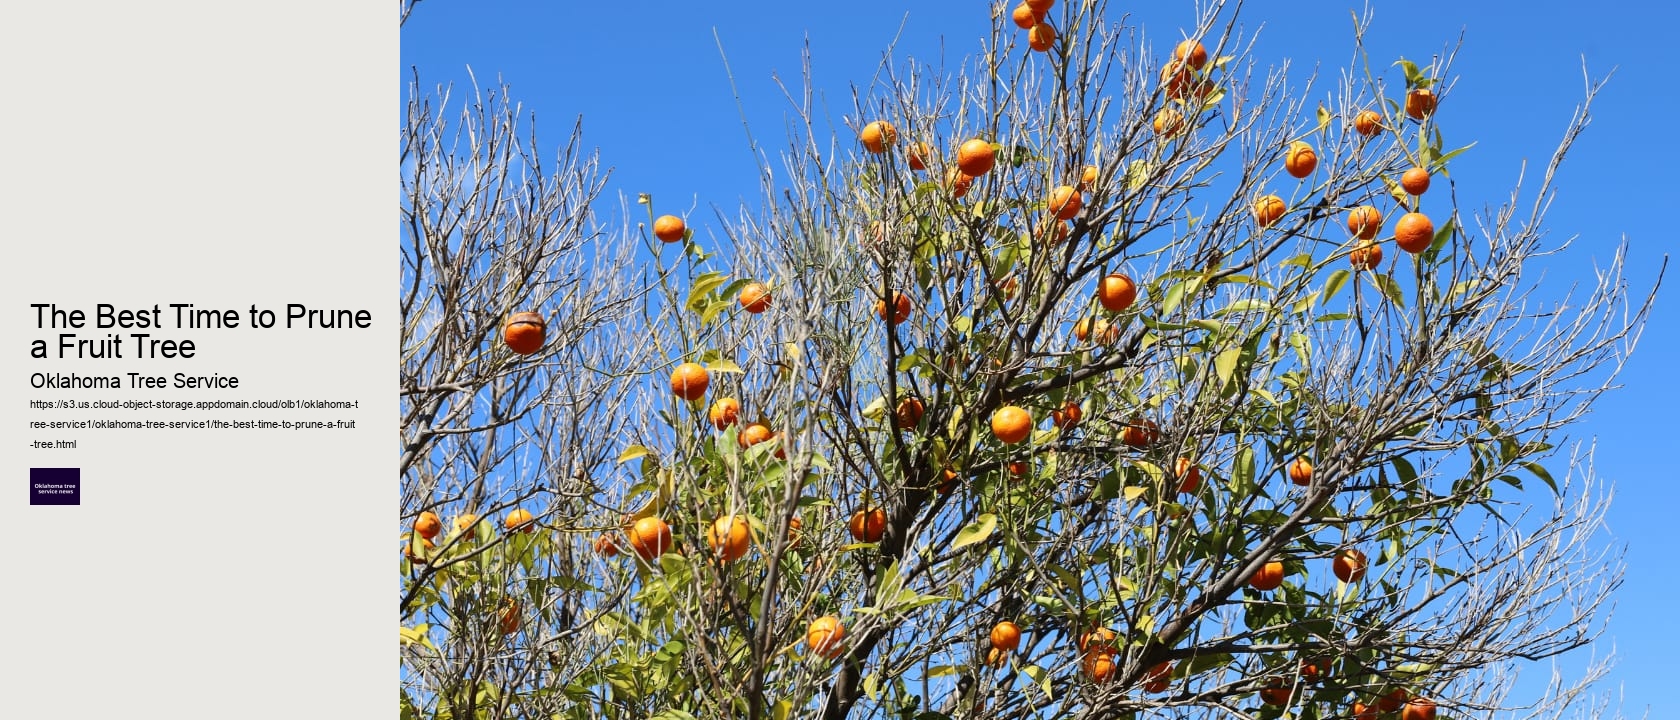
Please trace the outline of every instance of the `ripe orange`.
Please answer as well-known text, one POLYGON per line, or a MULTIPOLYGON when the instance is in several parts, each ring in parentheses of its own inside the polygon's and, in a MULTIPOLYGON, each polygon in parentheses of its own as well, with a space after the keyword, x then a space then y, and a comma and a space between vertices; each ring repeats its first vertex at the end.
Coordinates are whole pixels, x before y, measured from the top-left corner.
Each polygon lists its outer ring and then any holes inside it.
POLYGON ((673 243, 682 241, 686 233, 686 225, 682 218, 672 215, 663 215, 655 220, 653 230, 656 237, 665 243, 673 243))
POLYGON ((1023 29, 1030 29, 1043 19, 1042 15, 1034 11, 1029 4, 1024 2, 1014 8, 1011 15, 1012 19, 1017 26, 1023 29))
POLYGON ((1396 688, 1381 696, 1378 700, 1378 708, 1385 713, 1397 712, 1407 700, 1409 696, 1408 692, 1402 688, 1396 688))
POLYGON ((440 517, 432 511, 423 511, 417 518, 414 524, 414 532, 423 538, 429 540, 436 537, 442 531, 442 523, 440 517))
POLYGON ((1303 681, 1308 682, 1316 682, 1320 676, 1320 672, 1316 662, 1308 659, 1302 659, 1299 664, 1300 670, 1300 675, 1303 681))
POLYGON ((977 138, 966 141, 959 146, 957 154, 957 167, 964 174, 972 178, 984 175, 992 169, 995 163, 995 154, 993 146, 987 141, 977 138))
POLYGON ((778 443, 773 454, 776 459, 786 459, 787 439, 785 433, 778 431, 773 434, 771 439, 778 443))
POLYGON ((498 617, 498 625, 502 635, 510 635, 516 633, 520 626, 520 606, 517 600, 507 598, 498 617))
POLYGON ((1053 7, 1055 0, 1024 0, 1024 3, 1034 12, 1041 16, 1045 15, 1053 7))
POLYGON ((1068 400, 1062 408, 1052 411, 1052 419, 1055 426, 1065 431, 1076 427, 1082 418, 1082 410, 1079 404, 1072 400, 1068 400))
POLYGON ((769 289, 763 283, 753 282, 743 287, 738 296, 738 301, 742 308, 749 313, 756 314, 762 313, 770 307, 772 301, 769 289))
POLYGON ((1414 120, 1422 121, 1432 115, 1437 105, 1437 100, 1432 91, 1426 88, 1417 88, 1408 92, 1405 103, 1405 110, 1408 116, 1414 120))
POLYGON ((1313 475, 1313 465, 1304 457, 1297 457, 1288 465, 1287 472, 1289 478, 1295 485, 1304 486, 1310 485, 1313 475))
POLYGON ((604 557, 610 558, 615 557, 619 554, 621 550, 614 533, 608 532, 599 535, 593 543, 593 548, 596 553, 604 557))
POLYGON ((1376 237, 1382 226, 1383 220, 1382 213, 1373 206, 1366 205, 1354 208, 1347 216, 1347 225, 1349 232, 1359 239, 1364 240, 1370 240, 1376 237))
POLYGON ((1433 720, 1436 716, 1436 706, 1433 701, 1422 697, 1412 697, 1403 707, 1401 715, 1402 720, 1433 720))
POLYGON ((707 531, 707 544, 724 562, 733 562, 746 554, 751 544, 750 527, 746 518, 739 515, 719 517, 707 531))
POLYGON ((638 519, 628 532, 629 543, 638 556, 646 561, 651 561, 663 554, 672 546, 672 531, 669 525, 656 515, 638 519))
POLYGON ((1165 691, 1169 686, 1173 663, 1169 661, 1163 661, 1150 668, 1146 675, 1144 688, 1146 692, 1157 693, 1165 691))
POLYGON ((545 321, 538 313, 526 311, 516 313, 508 317, 503 329, 503 338, 506 345, 515 353, 521 355, 529 355, 538 351, 544 343, 545 321))
POLYGON ((1016 406, 1004 406, 993 413, 991 420, 991 428, 995 437, 1005 444, 1016 444, 1026 439, 1031 433, 1034 422, 1030 412, 1016 406))
POLYGON ((1267 682, 1267 686, 1259 691, 1260 700, 1269 705, 1283 706, 1288 704, 1291 696, 1291 688, 1284 685, 1279 678, 1270 678, 1267 682))
POLYGON ((1008 463, 1007 470, 1011 476, 1018 477, 1025 477, 1029 472, 1031 468, 1029 462, 1020 461, 1008 463))
POLYGON ((1186 129, 1187 124, 1182 113, 1173 107, 1166 107, 1157 112, 1153 121, 1153 128, 1156 134, 1167 139, 1175 137, 1186 129))
POLYGON ((731 397, 724 397, 714 402, 709 410, 708 415, 710 420, 719 431, 724 430, 738 422, 739 415, 741 408, 739 401, 731 397))
POLYGON ((1157 424, 1151 420, 1134 417, 1122 430, 1121 439, 1124 444, 1134 448, 1146 448, 1154 444, 1158 440, 1159 432, 1157 424))
POLYGON ((887 302, 883 300, 878 300, 875 307, 876 314, 891 325, 895 325, 903 322, 908 318, 912 308, 911 300, 907 294, 893 291, 893 311, 889 319, 887 309, 887 302))
POLYGON ((1021 640, 1021 630, 1016 624, 1010 621, 1001 621, 992 628, 989 635, 990 642, 993 648, 1005 652, 1012 652, 1018 648, 1021 640))
POLYGON ((434 542, 428 538, 411 536, 404 544, 403 556, 415 565, 426 565, 431 552, 436 546, 434 542), (420 553, 415 552, 416 545, 420 547, 420 553))
POLYGON ((1043 240, 1048 246, 1056 246, 1067 239, 1070 231, 1068 224, 1052 216, 1045 216, 1040 222, 1035 235, 1043 240))
POLYGON ((1073 329, 1075 338, 1081 342, 1094 338, 1095 343, 1103 345, 1111 344, 1119 339, 1119 328, 1113 325, 1103 318, 1084 318, 1077 322, 1073 329))
POLYGON ((924 413, 925 408, 923 402, 917 397, 906 397, 898 403, 895 412, 896 427, 901 429, 908 428, 915 428, 919 423, 924 413))
POLYGON ((960 476, 957 472, 950 468, 943 469, 943 481, 935 490, 941 495, 949 494, 956 486, 960 476))
POLYGON ((1404 250, 1415 254, 1420 253, 1428 249, 1434 238, 1435 230, 1431 220, 1424 213, 1412 212, 1402 216, 1396 225, 1395 236, 1396 244, 1404 250))
POLYGON ((896 128, 888 122, 877 120, 866 125, 860 134, 860 140, 868 152, 879 155, 896 142, 897 136, 896 128))
POLYGON ((705 395, 709 382, 709 375, 706 369, 697 363, 688 362, 677 365, 670 378, 670 387, 673 394, 685 400, 691 401, 699 399, 705 395))
POLYGON ((1365 554, 1356 549, 1349 548, 1338 551, 1333 562, 1333 571, 1336 577, 1345 582, 1357 582, 1362 579, 1367 569, 1368 563, 1365 554))
POLYGON ((1287 208, 1283 200, 1275 194, 1269 194, 1256 199, 1253 204, 1251 211, 1257 223, 1262 227, 1268 227, 1274 224, 1287 212, 1287 208))
POLYGON ((1280 561, 1270 561, 1248 579, 1250 586, 1261 591, 1271 591, 1280 586, 1285 576, 1284 564, 1280 561))
POLYGON ((1091 680, 1100 683, 1107 682, 1115 678, 1118 669, 1111 652, 1096 652, 1087 654, 1082 661, 1083 670, 1091 680))
POLYGON ((533 515, 528 511, 522 508, 516 508, 508 513, 504 518, 504 527, 508 530, 528 533, 533 532, 536 528, 533 515))
POLYGON ((1064 185, 1057 187, 1050 192, 1048 203, 1048 209, 1054 212, 1059 220, 1068 220, 1074 218, 1082 208, 1083 200, 1079 192, 1072 186, 1064 185))
POLYGON ((1088 192, 1094 188, 1099 178, 1100 172, 1098 167, 1094 165, 1085 165, 1082 170, 1081 179, 1078 185, 1078 189, 1082 192, 1088 192))
POLYGON ((1030 49, 1040 52, 1047 52, 1056 40, 1056 30, 1048 22, 1039 22, 1028 31, 1028 41, 1030 49))
POLYGON ((932 150, 926 143, 920 142, 915 142, 910 145, 907 152, 908 163, 912 170, 917 171, 925 171, 928 160, 932 155, 932 150))
POLYGON ((1400 181, 1402 187, 1409 195, 1418 196, 1424 194, 1430 186, 1431 176, 1425 168, 1419 167, 1413 167, 1404 173, 1400 181))
POLYGON ((1365 241, 1350 252, 1349 260, 1355 270, 1363 270, 1372 269, 1381 264, 1383 256, 1381 243, 1365 241))
POLYGON ((946 186, 949 190, 953 199, 960 199, 970 190, 974 178, 964 173, 958 167, 949 167, 946 173, 946 186))
POLYGON ((1178 492, 1182 494, 1189 494, 1194 493, 1200 488, 1201 476, 1199 467, 1190 459, 1186 457, 1179 457, 1175 463, 1174 474, 1180 481, 1178 492))
POLYGON ((1316 168, 1318 160, 1315 150, 1308 144, 1304 142, 1296 142, 1291 144, 1285 156, 1285 170, 1293 177, 1299 179, 1305 178, 1313 173, 1316 168))
POLYGON ((743 450, 754 445, 772 440, 774 435, 770 428, 761 423, 752 423, 741 429, 737 437, 738 444, 743 450))
POLYGON ((1111 312, 1122 312, 1129 308, 1136 300, 1137 288, 1134 282, 1124 274, 1118 273, 1111 273, 1098 282, 1097 297, 1101 305, 1111 312))
POLYGON ((806 641, 812 652, 831 660, 836 657, 842 652, 845 633, 844 627, 837 616, 827 615, 813 620, 808 627, 806 641))
POLYGON ((1186 95, 1186 91, 1195 81, 1195 72, 1179 60, 1170 60, 1162 66, 1160 77, 1160 83, 1166 96, 1171 99, 1183 99, 1186 95))
POLYGON ((471 513, 464 513, 453 520, 454 533, 461 534, 470 532, 478 521, 478 515, 471 513))
POLYGON ((1368 706, 1360 702, 1353 702, 1351 710, 1352 720, 1378 720, 1378 708, 1372 706, 1368 706))
POLYGON ((797 514, 789 519, 787 535, 788 543, 787 548, 793 549, 799 546, 802 535, 802 520, 797 514))
POLYGON ((878 508, 873 508, 865 510, 859 510, 851 517, 848 526, 853 538, 860 542, 871 543, 878 542, 884 534, 887 519, 884 509, 878 508))
POLYGON ((1114 652, 1117 648, 1117 635, 1112 629, 1098 627, 1082 635, 1078 642, 1078 648, 1083 652, 1089 654, 1114 652))
POLYGON ((1200 70, 1205 66, 1208 60, 1208 53, 1205 47, 1198 41, 1194 39, 1187 39, 1180 42, 1173 51, 1173 58, 1184 63, 1192 69, 1200 70))
POLYGON ((1354 120, 1354 128, 1359 135, 1366 137, 1373 137, 1378 134, 1384 129, 1382 116, 1374 110, 1364 110, 1357 114, 1354 120))

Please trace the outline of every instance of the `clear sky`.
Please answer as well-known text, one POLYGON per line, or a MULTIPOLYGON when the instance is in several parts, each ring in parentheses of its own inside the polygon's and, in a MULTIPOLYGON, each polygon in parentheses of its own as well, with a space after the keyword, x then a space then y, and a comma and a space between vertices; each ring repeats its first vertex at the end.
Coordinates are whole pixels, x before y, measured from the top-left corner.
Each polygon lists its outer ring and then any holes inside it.
MULTIPOLYGON (((500 78, 538 119, 540 137, 552 147, 581 116, 586 146, 597 147, 613 174, 609 194, 653 193, 662 212, 687 212, 701 237, 713 206, 729 211, 757 197, 756 172, 719 50, 720 39, 756 137, 773 152, 780 144, 786 103, 773 77, 798 87, 803 45, 809 43, 815 84, 836 123, 850 106, 852 86, 867 86, 887 46, 897 40, 897 54, 954 61, 976 50, 990 23, 987 3, 976 0, 917 0, 895 3, 704 2, 628 0, 604 5, 502 0, 424 0, 402 32, 400 83, 417 67, 424 83, 466 82, 469 67, 486 86, 500 78)), ((1615 75, 1593 109, 1594 122, 1565 163, 1548 221, 1553 240, 1577 239, 1562 261, 1543 265, 1547 281, 1567 286, 1607 260, 1620 238, 1630 240, 1630 281, 1648 289, 1664 256, 1679 247, 1669 214, 1680 208, 1680 185, 1671 178, 1680 156, 1669 33, 1680 23, 1680 10, 1670 3, 1590 3, 1416 0, 1375 3, 1375 22, 1366 41, 1372 57, 1426 59, 1463 35, 1456 67, 1457 83, 1439 111, 1449 146, 1478 143, 1452 165, 1461 203, 1477 208, 1503 200, 1526 160, 1534 182, 1584 92, 1585 76, 1615 75)), ((1673 509, 1680 499, 1674 468, 1658 451, 1673 441, 1680 387, 1668 370, 1680 362, 1680 317, 1673 282, 1660 297, 1642 341, 1621 379, 1625 388, 1604 398, 1575 436, 1598 441, 1597 471, 1617 486, 1610 519, 1614 540, 1626 544, 1628 572, 1600 652, 1615 651, 1622 659, 1604 689, 1621 694, 1625 714, 1674 717, 1680 709, 1669 684, 1680 623, 1671 607, 1680 563, 1672 546, 1673 509)), ((1337 73, 1351 57, 1353 1, 1249 2, 1243 28, 1259 32, 1255 55, 1264 66, 1290 59, 1297 81, 1313 66, 1337 73)), ((1193 22, 1192 2, 1118 3, 1162 50, 1193 22)))

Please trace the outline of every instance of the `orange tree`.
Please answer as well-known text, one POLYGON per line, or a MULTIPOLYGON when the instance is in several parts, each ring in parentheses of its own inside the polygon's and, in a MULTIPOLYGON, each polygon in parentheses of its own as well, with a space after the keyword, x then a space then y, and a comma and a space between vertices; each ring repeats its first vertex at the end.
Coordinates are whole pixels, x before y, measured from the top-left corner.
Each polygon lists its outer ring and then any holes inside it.
POLYGON ((1617 555, 1594 541, 1606 502, 1585 452, 1564 434, 1612 380, 1643 322, 1650 297, 1629 298, 1616 256, 1595 285, 1564 301, 1523 276, 1540 255, 1553 174, 1588 119, 1582 104, 1535 188, 1477 217, 1460 213, 1450 170, 1450 51, 1427 63, 1358 61, 1332 87, 1298 86, 1245 60, 1232 9, 1215 2, 1183 36, 1150 43, 1100 3, 1031 2, 993 9, 996 30, 980 54, 952 73, 906 60, 858 98, 836 145, 808 101, 763 199, 704 235, 640 197, 647 222, 601 224, 589 208, 599 175, 569 144, 553 170, 515 132, 517 113, 488 95, 450 124, 416 91, 404 129, 402 707, 405 718, 963 717, 1477 717, 1520 704, 1548 718, 1579 704, 1603 664, 1522 703, 1509 696, 1514 669, 1591 643, 1621 572, 1617 555))

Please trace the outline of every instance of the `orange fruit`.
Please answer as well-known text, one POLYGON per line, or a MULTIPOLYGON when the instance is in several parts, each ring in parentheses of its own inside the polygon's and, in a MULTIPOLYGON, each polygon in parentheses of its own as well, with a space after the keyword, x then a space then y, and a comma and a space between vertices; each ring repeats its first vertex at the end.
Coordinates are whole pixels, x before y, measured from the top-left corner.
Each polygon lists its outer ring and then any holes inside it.
POLYGON ((774 433, 765 425, 761 423, 753 423, 743 428, 739 433, 737 439, 738 445, 743 449, 774 439, 774 433))
POLYGON ((1121 439, 1124 444, 1134 448, 1145 448, 1151 446, 1158 440, 1159 434, 1158 426, 1153 421, 1134 417, 1122 430, 1121 439))
POLYGON ((1106 345, 1115 342, 1119 337, 1119 328, 1111 324, 1103 318, 1083 318, 1074 325, 1073 331, 1076 339, 1082 343, 1094 338, 1096 343, 1106 345))
POLYGON ((1198 41, 1194 39, 1187 39, 1180 42, 1173 51, 1173 59, 1182 62, 1192 69, 1199 70, 1205 66, 1208 60, 1208 53, 1205 47, 1198 41))
POLYGON ((1283 200, 1275 194, 1269 194, 1256 199, 1253 204, 1251 211, 1257 223, 1262 227, 1268 227, 1274 224, 1287 212, 1287 208, 1283 200))
POLYGON ((878 542, 884 534, 887 518, 884 510, 880 508, 873 508, 866 510, 858 510, 850 519, 848 527, 854 539, 860 542, 871 543, 878 542))
POLYGON ((1364 240, 1370 240, 1376 237, 1382 226, 1383 220, 1382 213, 1373 206, 1366 205, 1357 207, 1350 211, 1347 217, 1347 225, 1349 232, 1359 239, 1364 240))
POLYGON ((1417 88, 1408 92, 1405 102, 1405 110, 1407 115, 1414 120, 1422 121, 1432 115, 1437 105, 1437 100, 1432 91, 1426 88, 1417 88))
POLYGON ((1053 26, 1045 22, 1039 22, 1028 31, 1028 41, 1030 49, 1040 52, 1047 52, 1056 40, 1056 31, 1053 26))
POLYGON ((1400 184, 1407 193, 1414 196, 1422 195, 1429 189, 1431 177, 1428 171, 1421 167, 1414 167, 1403 173, 1400 184))
POLYGON ((1051 414, 1054 425, 1065 431, 1076 427, 1082 419, 1082 409, 1076 401, 1068 400, 1061 409, 1053 410, 1051 414))
POLYGON ((1249 579, 1249 585, 1257 590, 1264 591, 1271 591, 1280 586, 1285 576, 1284 564, 1280 561, 1269 561, 1249 579))
POLYGON ((1045 15, 1053 7, 1055 0, 1024 0, 1024 3, 1034 12, 1041 16, 1045 15))
POLYGON ((1035 234, 1049 245, 1054 247, 1067 239, 1070 233, 1068 224, 1051 216, 1046 216, 1040 222, 1035 234))
POLYGON ((502 635, 510 635, 516 633, 520 626, 520 606, 517 600, 507 598, 498 617, 498 625, 502 635))
POLYGON ((1077 187, 1082 192, 1088 192, 1094 188, 1099 178, 1100 172, 1098 167, 1094 165, 1087 165, 1082 168, 1081 179, 1077 187))
POLYGON ((1082 653, 1089 655, 1111 653, 1117 651, 1117 635, 1112 629, 1098 627, 1084 634, 1079 638, 1078 647, 1082 653))
POLYGON ((620 548, 617 540, 613 533, 601 533, 593 543, 593 548, 596 553, 604 557, 610 558, 615 557, 620 553, 620 548))
POLYGON ((1309 486, 1313 476, 1313 465, 1304 457, 1296 457, 1287 467, 1287 475, 1293 483, 1300 486, 1309 486))
POLYGON ((831 660, 836 657, 842 652, 845 633, 844 627, 837 616, 829 615, 817 618, 810 623, 807 630, 806 641, 812 652, 831 660))
POLYGON ((713 403, 708 412, 708 417, 717 429, 721 431, 737 423, 741 407, 739 401, 731 397, 719 398, 713 403))
POLYGON ((1124 274, 1118 273, 1111 273, 1098 282, 1097 299, 1104 308, 1111 312, 1122 312, 1129 308, 1136 300, 1137 288, 1134 282, 1124 274))
POLYGON ((686 225, 682 218, 672 215, 663 215, 656 219, 653 227, 655 236, 662 241, 668 243, 682 242, 686 233, 686 225))
POLYGON ((1303 659, 1299 663, 1301 679, 1307 682, 1315 682, 1319 679, 1320 673, 1317 663, 1311 660, 1303 659))
POLYGON ((1338 551, 1333 562, 1333 571, 1336 577, 1344 582, 1352 583, 1361 580, 1367 570, 1368 564, 1365 554, 1356 549, 1349 548, 1338 551))
POLYGON ((1112 653, 1108 652, 1087 653, 1082 662, 1083 670, 1091 680, 1100 683, 1111 681, 1117 675, 1117 668, 1112 653))
POLYGON ((1403 706, 1401 714, 1402 720, 1433 720, 1436 716, 1436 706, 1433 701, 1422 697, 1413 697, 1403 706))
POLYGON ((1428 249, 1434 239, 1435 229, 1431 221, 1427 215, 1417 212, 1411 212, 1402 216, 1396 224, 1395 235, 1396 244, 1404 250, 1415 254, 1420 253, 1428 249))
POLYGON ((1019 289, 1019 283, 1017 277, 1010 276, 998 281, 994 284, 998 291, 1006 298, 1012 298, 1019 289))
POLYGON ((1368 706, 1360 702, 1353 702, 1351 710, 1352 720, 1378 720, 1378 709, 1374 706, 1368 706))
POLYGON ((1156 134, 1164 138, 1170 139, 1181 133, 1187 128, 1187 124, 1182 113, 1173 107, 1166 107, 1157 112, 1153 120, 1153 128, 1156 134))
POLYGON ((958 167, 949 167, 946 173, 946 186, 949 190, 953 199, 960 199, 970 190, 974 178, 964 173, 958 167))
POLYGON ((995 411, 991 418, 991 428, 995 437, 1005 444, 1016 444, 1026 439, 1031 433, 1034 422, 1030 412, 1016 406, 1005 406, 995 411))
POLYGON ((1318 161, 1316 153, 1312 146, 1304 142, 1296 142, 1291 144, 1285 155, 1285 170, 1293 177, 1299 179, 1305 178, 1313 173, 1316 168, 1318 161))
POLYGON ((899 402, 895 411, 896 428, 915 428, 919 423, 924 413, 924 404, 918 397, 906 397, 899 402))
POLYGON ((965 141, 959 146, 957 154, 957 168, 964 174, 972 178, 984 175, 992 169, 995 163, 995 154, 993 146, 987 141, 978 138, 965 141))
POLYGON ((1175 475, 1180 481, 1178 492, 1182 494, 1189 494, 1194 493, 1200 488, 1201 476, 1199 467, 1190 459, 1186 457, 1181 457, 1176 460, 1174 471, 1175 475))
POLYGON ((427 540, 434 538, 442 531, 442 523, 440 517, 432 511, 423 511, 417 518, 414 524, 414 532, 427 540))
POLYGON ((1009 652, 995 648, 991 648, 987 650, 984 663, 988 666, 996 668, 1004 665, 1007 660, 1009 652))
POLYGON ((750 527, 746 518, 739 515, 718 517, 707 531, 707 544, 724 562, 733 562, 746 554, 751 544, 750 527))
POLYGON ((1170 661, 1164 661, 1150 668, 1146 675, 1144 688, 1146 692, 1157 693, 1165 691, 1170 686, 1170 677, 1174 664, 1170 661))
POLYGON ((1024 2, 1014 8, 1011 14, 1012 20, 1019 28, 1026 29, 1030 29, 1043 19, 1042 15, 1034 11, 1031 6, 1024 2))
POLYGON ((926 169, 927 161, 931 157, 932 151, 930 147, 925 143, 921 142, 917 142, 910 145, 907 153, 908 157, 908 163, 912 170, 917 171, 921 171, 926 169))
POLYGON ((752 282, 742 288, 738 297, 738 301, 742 308, 749 313, 756 314, 762 313, 771 306, 771 297, 769 289, 762 283, 752 282))
POLYGON ((792 549, 798 547, 802 536, 801 530, 802 526, 802 520, 797 514, 789 519, 787 535, 788 543, 787 548, 792 549))
POLYGON ((1030 471, 1031 467, 1029 463, 1022 461, 1016 461, 1008 464, 1007 470, 1011 476, 1018 477, 1025 477, 1030 471))
POLYGON ((1277 706, 1283 706, 1288 704, 1291 696, 1291 688, 1284 686, 1281 680, 1276 678, 1272 678, 1267 681, 1267 686, 1259 691, 1260 699, 1267 704, 1277 706))
POLYGON ((545 321, 538 313, 526 311, 516 313, 508 317, 503 328, 503 338, 506 345, 515 353, 521 355, 530 355, 538 351, 544 343, 545 321))
POLYGON ((903 322, 908 318, 912 308, 911 300, 907 294, 893 291, 893 310, 889 319, 887 308, 887 302, 883 300, 878 300, 875 307, 876 314, 891 325, 895 325, 903 322))
POLYGON ((697 363, 688 362, 677 365, 670 378, 670 387, 673 394, 685 400, 691 401, 699 399, 705 395, 709 382, 709 374, 705 368, 697 363))
POLYGON ((638 556, 646 561, 651 561, 665 553, 672 546, 672 531, 669 525, 659 517, 651 516, 637 520, 628 532, 629 543, 638 556))
POLYGON ((1021 641, 1021 629, 1012 621, 1001 621, 992 628, 989 635, 990 642, 993 648, 1005 652, 1011 652, 1017 649, 1021 641))
POLYGON ((939 494, 944 495, 948 494, 955 489, 957 482, 960 478, 960 474, 949 468, 943 469, 943 482, 935 489, 939 494))
POLYGON ((1062 185, 1052 190, 1049 196, 1047 206, 1060 220, 1068 220, 1074 218, 1082 207, 1083 201, 1079 191, 1072 186, 1062 185))
POLYGON ((1370 241, 1364 241, 1350 253, 1349 259, 1352 266, 1357 270, 1373 269, 1381 264, 1383 256, 1381 244, 1370 241))
POLYGON ((1410 696, 1404 688, 1395 688, 1378 699, 1378 708, 1385 713, 1390 713, 1395 712, 1400 709, 1410 696))
POLYGON ((427 564, 430 553, 436 546, 434 542, 428 538, 411 536, 404 544, 403 556, 415 565, 423 565, 427 564), (420 547, 420 552, 415 552, 416 546, 420 547))
POLYGON ((1383 131, 1383 117, 1374 110, 1364 110, 1357 114, 1354 120, 1354 128, 1359 135, 1366 137, 1373 137, 1383 131))
POLYGON ((465 513, 453 519, 454 533, 461 534, 468 533, 473 529, 479 518, 476 514, 469 513, 465 513))
POLYGON ((528 511, 522 508, 516 508, 508 513, 504 518, 504 527, 508 530, 528 533, 533 532, 536 528, 533 515, 528 511))
POLYGON ((868 152, 879 155, 896 142, 897 136, 896 128, 888 122, 877 120, 866 125, 860 134, 860 140, 868 152))
POLYGON ((1186 95, 1186 91, 1195 81, 1195 72, 1179 60, 1170 60, 1162 66, 1160 77, 1160 83, 1166 96, 1171 99, 1183 99, 1186 95))

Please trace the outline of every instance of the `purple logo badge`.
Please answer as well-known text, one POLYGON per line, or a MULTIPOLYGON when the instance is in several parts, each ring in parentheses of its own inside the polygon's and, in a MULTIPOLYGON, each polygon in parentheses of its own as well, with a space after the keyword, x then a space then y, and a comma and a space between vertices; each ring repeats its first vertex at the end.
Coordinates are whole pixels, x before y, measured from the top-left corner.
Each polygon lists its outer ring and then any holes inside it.
POLYGON ((30 505, 80 505, 80 468, 30 468, 30 505))

